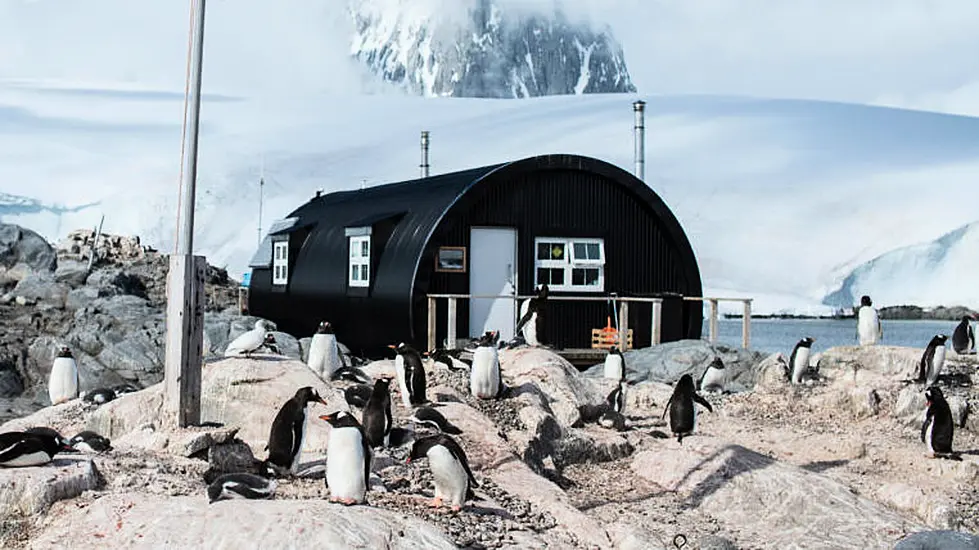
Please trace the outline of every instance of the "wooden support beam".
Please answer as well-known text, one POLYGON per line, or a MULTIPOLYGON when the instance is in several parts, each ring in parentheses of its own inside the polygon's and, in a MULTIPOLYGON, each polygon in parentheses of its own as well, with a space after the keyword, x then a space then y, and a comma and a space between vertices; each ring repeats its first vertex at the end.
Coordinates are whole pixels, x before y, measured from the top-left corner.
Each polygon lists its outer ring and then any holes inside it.
POLYGON ((709 319, 709 344, 716 344, 718 335, 718 299, 709 299, 710 308, 709 319))
POLYGON ((651 327, 652 334, 651 341, 651 345, 657 345, 661 343, 662 305, 662 301, 654 301, 652 304, 652 312, 651 327))
POLYGON ((169 270, 167 280, 167 297, 165 368, 165 405, 170 421, 175 420, 179 428, 200 425, 201 405, 201 373, 205 298, 204 300, 206 261, 204 256, 172 255, 169 259, 169 270))
POLYGON ((751 299, 745 299, 743 302, 742 335, 742 347, 746 349, 750 348, 751 316, 751 299))
POLYGON ((427 344, 428 350, 432 350, 436 349, 436 321, 437 317, 436 302, 436 298, 430 297, 428 299, 428 316, 427 321, 428 327, 427 344))
POLYGON ((620 351, 625 352, 628 348, 628 307, 629 303, 626 301, 620 301, 619 308, 619 327, 618 325, 619 347, 620 351))
POLYGON ((447 349, 456 349, 457 331, 457 298, 448 298, 447 329, 447 349))

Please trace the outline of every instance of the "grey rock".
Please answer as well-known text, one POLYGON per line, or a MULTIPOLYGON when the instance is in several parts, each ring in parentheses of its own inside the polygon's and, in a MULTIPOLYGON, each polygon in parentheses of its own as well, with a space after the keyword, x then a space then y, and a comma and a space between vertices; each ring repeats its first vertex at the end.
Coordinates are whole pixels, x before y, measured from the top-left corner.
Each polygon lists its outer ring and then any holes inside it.
POLYGON ((19 263, 24 263, 34 271, 45 272, 53 271, 57 264, 57 257, 54 248, 42 237, 34 231, 11 224, 0 223, 0 267, 10 268, 19 263))
POLYGON ((86 284, 98 289, 100 296, 127 295, 135 296, 141 298, 147 298, 147 289, 145 283, 136 275, 128 272, 121 268, 109 268, 92 272, 86 280, 86 284))
POLYGON ((216 473, 230 473, 251 471, 254 465, 256 459, 250 447, 245 443, 240 440, 236 439, 224 443, 211 446, 208 450, 208 459, 211 470, 216 473))
POLYGON ((0 357, 0 398, 7 398, 16 397, 22 394, 24 390, 23 382, 16 368, 15 364, 4 362, 0 357))
POLYGON ((299 339, 298 342, 300 349, 300 360, 305 363, 308 361, 308 358, 312 337, 308 336, 299 339))
POLYGON ((711 535, 700 536, 698 540, 698 548, 701 550, 738 550, 737 546, 734 543, 727 539, 719 536, 711 535))
POLYGON ((56 281, 67 284, 72 287, 78 287, 85 284, 89 274, 87 268, 87 264, 74 261, 62 261, 57 267, 54 273, 54 277, 56 281))
POLYGON ((64 306, 69 289, 66 284, 57 282, 49 273, 42 272, 40 273, 32 273, 17 283, 12 292, 17 297, 21 297, 29 301, 38 302, 43 301, 60 307, 64 306))
POLYGON ((297 339, 288 333, 274 331, 273 334, 274 335, 279 352, 284 356, 296 359, 300 359, 301 355, 300 345, 297 339))
POLYGON ((85 491, 97 489, 103 484, 103 479, 94 463, 86 457, 72 457, 58 456, 49 464, 38 467, 0 469, 0 518, 12 518, 40 513, 46 510, 55 502, 76 497, 85 491))
POLYGON ((895 545, 894 550, 979 550, 979 536, 959 531, 947 530, 939 530, 935 531, 924 531, 911 534, 902 539, 895 545))
POLYGON ((85 286, 73 289, 68 292, 65 302, 65 307, 71 310, 77 310, 85 307, 91 304, 95 299, 99 297, 99 293, 97 289, 92 287, 85 286))

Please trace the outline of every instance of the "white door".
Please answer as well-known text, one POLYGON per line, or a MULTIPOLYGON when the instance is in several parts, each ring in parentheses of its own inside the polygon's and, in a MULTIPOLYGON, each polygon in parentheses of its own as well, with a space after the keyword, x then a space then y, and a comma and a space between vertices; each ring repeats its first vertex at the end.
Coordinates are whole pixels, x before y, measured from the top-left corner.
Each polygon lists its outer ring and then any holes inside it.
MULTIPOLYGON (((485 296, 514 295, 516 286, 516 259, 517 231, 513 228, 471 228, 469 258, 470 276, 470 296, 485 296)), ((480 299, 476 298, 470 300, 470 337, 478 337, 490 330, 499 331, 501 340, 509 340, 513 338, 516 310, 515 301, 511 298, 480 299)))

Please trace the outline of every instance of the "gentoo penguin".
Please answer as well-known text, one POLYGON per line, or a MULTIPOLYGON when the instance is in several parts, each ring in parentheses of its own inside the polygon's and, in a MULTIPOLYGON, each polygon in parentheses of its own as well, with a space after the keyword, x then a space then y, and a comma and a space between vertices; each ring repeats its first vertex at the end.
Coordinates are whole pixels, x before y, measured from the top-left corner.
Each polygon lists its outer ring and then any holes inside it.
POLYGON ((362 409, 365 407, 370 397, 373 390, 373 386, 366 384, 355 384, 344 389, 344 397, 349 406, 362 409))
POLYGON ((695 431, 697 423, 697 411, 695 403, 699 403, 708 409, 708 411, 713 412, 712 407, 709 402, 699 395, 696 391, 691 374, 684 374, 678 381, 664 411, 663 417, 669 410, 671 431, 677 436, 678 442, 682 444, 682 437, 691 434, 695 431))
POLYGON ((266 322, 260 319, 255 322, 254 328, 241 334, 229 343, 225 351, 225 356, 227 357, 243 355, 248 356, 265 346, 267 330, 266 322))
POLYGON ((797 343, 792 352, 789 361, 789 365, 791 376, 791 384, 800 384, 803 376, 809 368, 809 361, 811 353, 811 346, 815 340, 813 337, 805 337, 797 343))
POLYGON ((499 336, 499 331, 488 331, 483 335, 478 346, 474 352, 470 374, 470 389, 473 396, 482 399, 491 399, 499 397, 503 390, 498 352, 496 342, 499 336))
POLYGON ((131 384, 127 383, 123 383, 112 387, 112 391, 114 391, 117 398, 123 395, 140 391, 137 387, 131 384))
POLYGON ((37 426, 33 427, 27 428, 24 432, 32 434, 40 434, 55 438, 64 443, 67 444, 67 440, 56 430, 52 428, 44 426, 37 426))
POLYGON ((443 363, 449 370, 464 371, 469 369, 472 366, 452 353, 454 352, 459 353, 463 350, 454 350, 450 351, 443 348, 438 348, 425 354, 435 363, 443 363))
POLYGON ((216 478, 208 487, 207 491, 209 504, 222 500, 233 499, 269 499, 273 497, 278 483, 273 479, 268 479, 253 474, 241 472, 224 474, 216 478))
POLYGON ((418 439, 413 445, 407 462, 427 457, 434 481, 434 498, 431 506, 441 507, 443 499, 448 500, 452 510, 459 511, 466 501, 474 498, 473 489, 480 487, 471 471, 464 451, 454 439, 444 434, 436 434, 418 439))
POLYGON ((388 446, 388 438, 392 428, 393 421, 389 389, 390 377, 376 380, 370 396, 363 411, 362 420, 363 431, 371 447, 388 446))
POLYGON ((330 423, 332 427, 328 436, 326 482, 330 491, 330 501, 350 505, 366 502, 366 494, 369 489, 369 483, 372 460, 372 451, 360 424, 353 415, 345 411, 339 411, 318 417, 330 423))
POLYGON ((110 440, 92 431, 85 430, 79 433, 73 437, 68 441, 68 445, 78 451, 85 453, 100 453, 112 450, 111 444, 110 440))
POLYGON ((926 404, 927 408, 921 430, 921 441, 926 444, 929 456, 933 458, 937 457, 957 460, 961 460, 960 456, 952 450, 952 444, 954 429, 954 424, 950 408, 941 391, 938 387, 932 386, 925 389, 926 404))
POLYGON ((420 353, 407 344, 401 342, 398 346, 391 345, 387 346, 396 351, 395 368, 402 402, 405 408, 410 411, 414 405, 422 404, 428 402, 426 395, 426 376, 420 353))
POLYGON ((278 412, 272 423, 267 447, 268 451, 268 463, 288 471, 294 476, 297 471, 306 432, 306 423, 309 404, 315 402, 327 404, 312 387, 308 386, 299 389, 294 396, 285 402, 278 412))
POLYGON ((954 331, 952 337, 952 347, 957 354, 972 354, 976 353, 975 346, 974 332, 971 323, 971 316, 963 316, 961 321, 954 331))
POLYGON ((946 352, 945 343, 948 337, 943 334, 937 334, 931 339, 924 352, 921 358, 917 382, 923 383, 927 386, 932 386, 936 384, 941 370, 944 364, 946 352))
POLYGON ((46 433, 9 432, 0 434, 0 467, 26 467, 42 465, 51 461, 55 455, 62 451, 70 450, 63 438, 53 436, 46 433))
POLYGON ((626 387, 627 383, 623 378, 618 384, 606 397, 606 405, 605 410, 599 418, 598 422, 601 426, 623 432, 626 428, 625 415, 626 387))
POLYGON ((857 333, 859 345, 864 346, 877 344, 882 338, 882 327, 878 312, 872 305, 871 297, 865 295, 861 297, 861 305, 858 310, 857 317, 857 333))
POLYGON ((715 357, 705 370, 698 382, 698 391, 715 391, 722 392, 724 391, 726 375, 725 367, 720 357, 715 357))
POLYGON ((271 332, 266 332, 262 347, 268 349, 270 353, 277 355, 281 355, 274 334, 271 332))
POLYGON ((434 407, 423 406, 416 409, 413 414, 412 419, 415 423, 430 426, 442 433, 457 435, 463 433, 459 428, 452 424, 440 413, 434 407))
POLYGON ((515 329, 515 332, 522 335, 527 345, 536 347, 541 345, 540 338, 543 332, 543 312, 549 292, 546 282, 537 291, 535 297, 525 300, 521 305, 520 313, 521 317, 515 329))
POLYGON ((334 375, 344 364, 341 358, 339 347, 332 325, 329 321, 321 321, 311 340, 307 362, 308 367, 324 381, 330 381, 334 375))
POLYGON ((79 384, 77 364, 70 350, 67 346, 62 345, 57 353, 52 365, 48 387, 49 395, 52 405, 57 405, 78 397, 78 388, 79 384))
POLYGON ((608 379, 619 380, 624 379, 625 375, 624 359, 620 351, 617 346, 614 346, 609 349, 604 362, 604 378, 608 379))
POLYGON ((110 388, 98 388, 88 392, 84 392, 81 396, 83 401, 97 405, 101 405, 109 402, 113 400, 117 397, 116 392, 110 388))

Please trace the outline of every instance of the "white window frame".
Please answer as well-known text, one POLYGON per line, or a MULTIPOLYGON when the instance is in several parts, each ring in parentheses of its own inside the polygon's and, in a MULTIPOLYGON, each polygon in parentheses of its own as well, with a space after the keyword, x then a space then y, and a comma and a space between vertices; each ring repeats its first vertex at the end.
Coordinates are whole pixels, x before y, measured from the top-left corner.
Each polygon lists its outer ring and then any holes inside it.
POLYGON ((288 282, 288 269, 289 265, 288 252, 288 240, 273 241, 272 279, 273 285, 286 285, 288 282))
POLYGON ((348 249, 349 253, 348 274, 348 284, 352 287, 369 287, 371 274, 370 264, 371 248, 371 237, 368 233, 367 235, 353 235, 348 237, 348 249), (366 256, 363 253, 365 243, 367 250, 366 256), (363 271, 367 271, 367 276, 363 276, 363 271))
POLYGON ((600 238, 537 237, 535 237, 534 246, 534 273, 535 287, 539 285, 538 268, 560 269, 564 272, 564 284, 558 285, 548 283, 549 289, 559 291, 590 292, 604 292, 604 270, 606 259, 604 244, 604 239, 600 238), (564 258, 559 260, 542 260, 537 257, 538 246, 542 243, 560 243, 564 245, 564 258), (590 285, 573 285, 573 273, 575 269, 584 269, 586 268, 598 269, 598 278, 596 284, 590 285), (574 252, 574 244, 598 244, 600 259, 576 258, 574 252))

